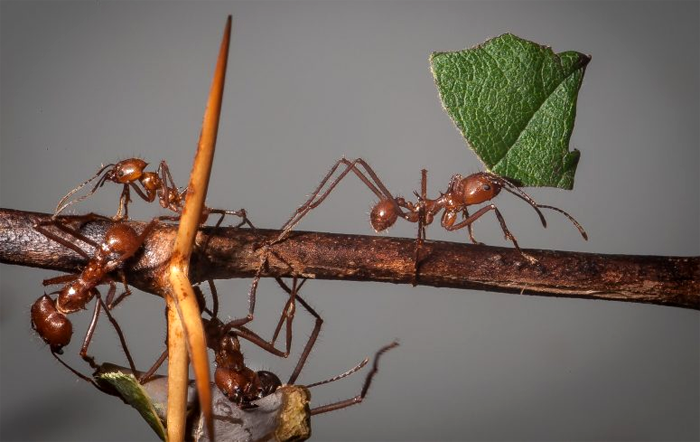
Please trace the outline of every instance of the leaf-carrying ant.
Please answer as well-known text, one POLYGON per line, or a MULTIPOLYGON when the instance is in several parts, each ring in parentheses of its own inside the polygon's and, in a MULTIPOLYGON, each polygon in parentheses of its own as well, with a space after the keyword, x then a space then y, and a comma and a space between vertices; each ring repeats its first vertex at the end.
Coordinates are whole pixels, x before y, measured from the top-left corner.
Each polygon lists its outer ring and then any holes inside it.
MULTIPOLYGON (((123 185, 117 213, 113 219, 118 220, 128 219, 128 205, 131 201, 131 190, 133 189, 139 197, 148 202, 153 202, 157 198, 161 206, 180 215, 184 206, 187 189, 179 190, 173 179, 166 161, 161 161, 156 172, 146 171, 147 162, 139 158, 130 158, 118 162, 104 165, 90 178, 73 189, 60 200, 52 217, 55 218, 68 207, 89 197, 93 194, 108 181, 123 185), (86 194, 74 199, 69 199, 78 191, 96 179, 97 181, 91 190, 86 194)), ((247 218, 245 210, 233 211, 204 207, 200 222, 205 223, 209 215, 213 213, 220 215, 217 226, 221 223, 226 215, 232 215, 240 217, 241 221, 237 226, 247 225, 253 227, 247 218)), ((167 216, 160 219, 169 219, 167 216)))
MULTIPOLYGON (((76 230, 69 227, 59 218, 44 224, 40 224, 34 227, 49 238, 66 246, 89 260, 80 273, 55 277, 43 281, 43 285, 65 284, 61 289, 52 293, 57 295, 56 300, 45 294, 33 304, 31 311, 31 323, 33 328, 49 346, 52 354, 65 366, 82 378, 86 378, 64 362, 56 354, 62 354, 63 348, 70 343, 73 331, 73 327, 67 315, 83 310, 93 298, 97 298, 92 318, 80 351, 80 356, 94 368, 98 367, 87 352, 95 330, 101 309, 104 310, 117 333, 131 368, 135 370, 133 361, 129 352, 122 332, 118 324, 109 311, 131 293, 122 274, 122 279, 125 289, 124 293, 115 299, 116 283, 108 278, 110 273, 121 269, 124 263, 138 251, 146 238, 156 225, 157 219, 151 220, 139 234, 130 226, 121 222, 114 223, 107 231, 102 242, 98 244, 76 230), (47 229, 47 225, 52 225, 80 241, 93 247, 95 252, 92 257, 74 243, 47 229), (110 285, 107 297, 103 300, 97 286, 106 283, 110 285)), ((70 219, 83 224, 103 217, 93 214, 72 218, 70 219)))
POLYGON ((414 192, 418 202, 411 202, 402 197, 394 197, 367 162, 360 158, 351 161, 342 157, 332 167, 306 201, 300 206, 283 226, 278 237, 265 246, 257 274, 251 286, 249 297, 254 305, 255 290, 263 268, 267 261, 270 247, 284 240, 307 213, 319 206, 344 177, 352 172, 380 199, 370 211, 370 223, 376 232, 382 232, 393 226, 397 219, 402 218, 409 222, 418 223, 418 231, 415 256, 416 273, 413 280, 415 285, 418 270, 420 246, 425 238, 425 227, 433 222, 440 211, 444 211, 441 217, 441 226, 449 231, 456 231, 467 227, 470 240, 475 244, 479 244, 473 234, 473 223, 487 213, 493 210, 507 241, 511 241, 518 252, 531 263, 536 263, 536 259, 522 251, 515 237, 509 230, 501 213, 495 204, 491 203, 470 214, 467 207, 492 201, 503 189, 526 202, 537 212, 544 228, 547 224, 541 209, 553 210, 566 216, 578 230, 584 239, 588 239, 587 233, 576 219, 564 210, 552 206, 539 204, 515 183, 505 178, 489 172, 479 172, 465 177, 459 174, 453 175, 446 191, 434 199, 427 198, 427 171, 422 169, 421 193, 414 192), (334 175, 340 168, 341 172, 333 179, 334 175), (458 214, 462 214, 462 220, 458 221, 458 214))

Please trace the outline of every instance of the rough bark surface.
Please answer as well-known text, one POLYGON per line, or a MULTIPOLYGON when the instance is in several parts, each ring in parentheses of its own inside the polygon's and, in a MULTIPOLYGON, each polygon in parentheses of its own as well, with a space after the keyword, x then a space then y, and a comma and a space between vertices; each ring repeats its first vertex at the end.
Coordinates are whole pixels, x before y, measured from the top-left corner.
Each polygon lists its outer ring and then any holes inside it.
MULTIPOLYGON (((540 250, 526 250, 539 261, 531 265, 513 249, 460 243, 426 241, 421 249, 418 285, 484 290, 503 293, 628 301, 700 309, 700 257, 679 257, 612 255, 540 250)), ((263 277, 296 275, 320 279, 391 282, 410 284, 414 276, 415 239, 296 231, 271 249, 272 253, 263 271, 263 277)), ((248 278, 254 275, 261 261, 262 246, 279 235, 280 231, 205 227, 198 232, 190 269, 192 282, 199 282, 211 279, 248 278)), ((86 262, 83 257, 39 233, 32 226, 49 218, 47 214, 0 209, 0 262, 77 273, 86 262)), ((127 263, 125 270, 130 284, 149 293, 156 293, 163 267, 167 265, 176 230, 176 225, 163 223, 150 234, 141 252, 127 263)), ((99 243, 111 221, 88 222, 80 230, 86 236, 99 243)), ((138 231, 145 223, 133 222, 138 231)))

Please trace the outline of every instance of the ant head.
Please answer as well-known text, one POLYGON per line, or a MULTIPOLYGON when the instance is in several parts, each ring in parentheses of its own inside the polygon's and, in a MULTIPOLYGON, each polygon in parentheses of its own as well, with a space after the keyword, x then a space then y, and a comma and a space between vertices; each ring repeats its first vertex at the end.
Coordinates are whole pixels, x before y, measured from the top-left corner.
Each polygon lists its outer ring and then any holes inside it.
POLYGON ((72 334, 72 324, 63 314, 57 311, 55 303, 49 296, 43 295, 31 306, 31 319, 32 327, 51 348, 51 352, 61 354, 63 347, 69 344, 72 334))
POLYGON ((386 230, 396 222, 398 215, 393 201, 389 199, 382 199, 373 207, 370 213, 370 222, 373 228, 377 232, 381 232, 386 230))
POLYGON ((494 175, 484 172, 474 174, 470 175, 455 184, 456 190, 459 189, 464 201, 465 205, 479 204, 491 200, 499 194, 503 186, 502 180, 494 175))
POLYGON ((262 370, 257 372, 261 387, 261 397, 265 397, 275 392, 282 384, 278 376, 270 371, 266 371, 262 370))
POLYGON ((135 181, 139 179, 143 173, 143 171, 148 164, 144 160, 137 158, 131 158, 118 162, 113 168, 108 171, 106 175, 108 179, 116 183, 123 184, 127 184, 135 181))

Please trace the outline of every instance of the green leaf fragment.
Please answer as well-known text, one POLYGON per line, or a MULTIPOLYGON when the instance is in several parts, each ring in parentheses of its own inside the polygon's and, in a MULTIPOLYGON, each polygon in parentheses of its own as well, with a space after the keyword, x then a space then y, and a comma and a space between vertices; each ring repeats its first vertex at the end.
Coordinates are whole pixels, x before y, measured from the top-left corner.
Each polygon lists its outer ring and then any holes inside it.
POLYGON ((128 374, 117 371, 111 371, 109 372, 101 373, 96 376, 99 380, 107 382, 115 388, 119 393, 122 399, 137 410, 148 424, 162 440, 166 441, 166 431, 164 426, 158 415, 149 395, 142 387, 137 380, 132 374, 128 374))
POLYGON ((520 38, 511 34, 504 34, 473 48, 455 52, 435 52, 430 59, 432 71, 444 107, 470 146, 489 171, 511 179, 523 186, 545 186, 573 189, 574 177, 580 154, 578 150, 569 151, 569 143, 575 119, 577 95, 590 57, 573 51, 556 54, 549 48, 520 38))

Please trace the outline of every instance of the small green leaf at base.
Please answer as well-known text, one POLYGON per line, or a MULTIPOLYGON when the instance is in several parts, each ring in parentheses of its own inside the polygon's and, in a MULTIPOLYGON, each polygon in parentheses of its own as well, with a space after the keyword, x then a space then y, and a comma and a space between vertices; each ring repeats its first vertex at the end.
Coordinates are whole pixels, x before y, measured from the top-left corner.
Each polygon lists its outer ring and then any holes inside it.
MULTIPOLYGON (((277 442, 302 441, 308 439, 311 435, 310 412, 309 406, 310 396, 309 390, 302 386, 286 385, 279 388, 273 393, 254 402, 251 408, 242 408, 232 402, 212 383, 210 387, 213 395, 214 431, 217 440, 248 442, 272 441, 277 442)), ((134 407, 162 440, 166 440, 166 431, 164 425, 167 409, 168 378, 157 374, 142 386, 128 369, 105 362, 94 375, 96 382, 106 393, 118 395, 124 402, 134 407)), ((187 396, 188 422, 186 439, 195 442, 208 442, 213 440, 205 429, 203 413, 199 410, 194 382, 190 381, 187 396)))
POLYGON ((161 440, 166 440, 166 431, 148 394, 142 387, 134 376, 120 371, 111 371, 102 373, 96 376, 98 380, 107 382, 118 391, 122 399, 137 410, 148 424, 156 433, 161 440))
POLYGON ((590 57, 573 51, 556 54, 550 48, 520 38, 511 34, 504 34, 473 48, 455 52, 435 52, 430 59, 433 75, 444 107, 470 146, 479 157, 489 171, 510 179, 522 186, 543 186, 573 189, 574 177, 580 154, 578 150, 569 151, 569 143, 574 124, 578 92, 590 57))

